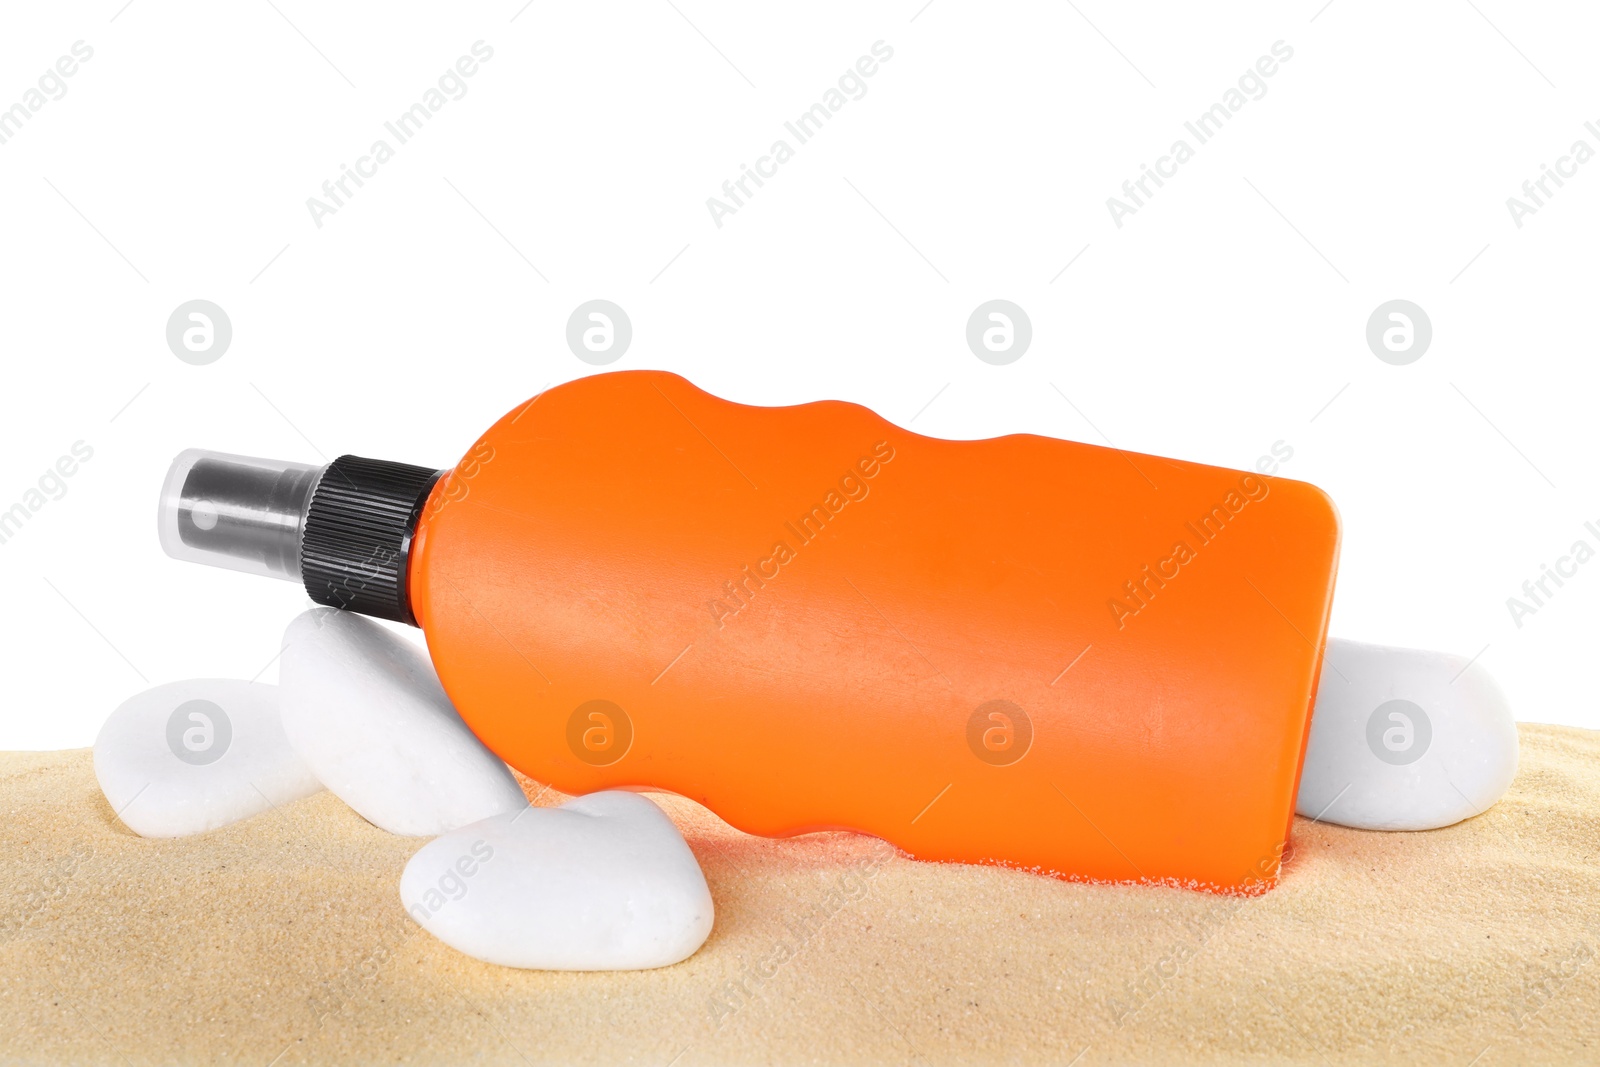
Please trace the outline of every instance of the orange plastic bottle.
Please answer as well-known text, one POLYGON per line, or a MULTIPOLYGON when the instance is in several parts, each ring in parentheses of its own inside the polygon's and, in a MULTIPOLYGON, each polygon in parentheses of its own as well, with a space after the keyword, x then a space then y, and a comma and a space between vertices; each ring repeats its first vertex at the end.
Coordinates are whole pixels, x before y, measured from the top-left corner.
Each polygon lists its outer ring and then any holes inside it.
MULTIPOLYGON (((1249 890, 1273 884, 1290 825, 1334 586, 1339 522, 1327 496, 1304 483, 1028 435, 960 442, 921 437, 849 402, 762 409, 719 400, 669 372, 599 374, 551 389, 504 416, 448 473, 345 457, 324 469, 275 464, 274 501, 301 514, 292 553, 279 523, 250 546, 277 545, 278 558, 245 569, 302 578, 313 599, 419 623, 444 686, 468 726, 512 767, 570 794, 615 788, 664 789, 698 800, 740 830, 776 837, 835 828, 877 835, 919 859, 1008 864, 1069 877, 1249 890)), ((253 517, 206 492, 205 453, 186 453, 174 467, 163 502, 163 540, 172 554, 242 567, 234 541, 253 517)))

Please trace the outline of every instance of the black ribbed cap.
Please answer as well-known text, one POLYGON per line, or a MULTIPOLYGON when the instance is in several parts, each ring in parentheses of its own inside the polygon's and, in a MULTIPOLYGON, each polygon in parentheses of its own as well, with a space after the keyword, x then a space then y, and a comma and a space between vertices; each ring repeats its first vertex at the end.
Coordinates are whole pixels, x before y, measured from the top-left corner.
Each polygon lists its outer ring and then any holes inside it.
POLYGON ((314 602, 415 625, 407 587, 407 567, 413 532, 431 489, 445 471, 345 454, 328 465, 318 483, 308 509, 301 542, 301 570, 306 591, 314 602))

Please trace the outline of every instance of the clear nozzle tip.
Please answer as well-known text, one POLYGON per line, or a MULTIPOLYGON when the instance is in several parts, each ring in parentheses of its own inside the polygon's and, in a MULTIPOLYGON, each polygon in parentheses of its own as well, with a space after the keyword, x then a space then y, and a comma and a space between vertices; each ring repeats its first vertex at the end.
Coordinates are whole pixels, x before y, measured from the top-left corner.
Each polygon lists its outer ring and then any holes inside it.
POLYGON ((298 582, 302 581, 301 540, 313 494, 325 466, 321 466, 190 449, 178 454, 170 467, 161 492, 158 511, 158 531, 163 550, 174 558, 298 582))

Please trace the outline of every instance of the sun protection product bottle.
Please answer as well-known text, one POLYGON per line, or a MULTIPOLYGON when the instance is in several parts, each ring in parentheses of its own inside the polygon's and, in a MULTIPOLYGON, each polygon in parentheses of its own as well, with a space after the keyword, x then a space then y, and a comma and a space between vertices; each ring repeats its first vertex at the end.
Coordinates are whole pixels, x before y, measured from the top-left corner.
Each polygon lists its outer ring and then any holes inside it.
POLYGON ((192 451, 177 457, 161 496, 160 537, 169 555, 301 581, 314 601, 420 625, 447 694, 475 733, 514 768, 570 794, 618 788, 669 790, 698 800, 739 829, 773 837, 840 828, 876 835, 921 859, 1003 864, 1077 878, 1252 890, 1274 883, 1291 821, 1334 586, 1339 522, 1327 496, 1304 483, 1028 435, 958 442, 915 435, 854 404, 828 401, 771 409, 721 401, 669 372, 632 371, 591 376, 548 390, 501 418, 450 471, 344 456, 321 468, 192 451))

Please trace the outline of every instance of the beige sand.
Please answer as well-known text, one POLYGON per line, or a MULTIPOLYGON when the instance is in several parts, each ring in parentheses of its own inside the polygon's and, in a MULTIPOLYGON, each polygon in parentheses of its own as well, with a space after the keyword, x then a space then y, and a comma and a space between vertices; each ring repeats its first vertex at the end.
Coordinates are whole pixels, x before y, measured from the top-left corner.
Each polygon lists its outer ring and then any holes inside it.
POLYGON ((97 789, 88 751, 0 756, 0 1059, 7 1063, 600 1063, 675 1064, 836 1062, 1195 1063, 1600 1063, 1600 804, 1600 732, 1524 725, 1521 772, 1507 797, 1486 815, 1440 832, 1379 835, 1299 821, 1284 882, 1265 897, 1241 900, 1167 889, 1078 885, 1000 869, 923 864, 887 855, 876 841, 838 833, 777 842, 741 835, 687 801, 661 797, 702 862, 717 905, 716 928, 703 950, 680 966, 638 974, 522 973, 471 961, 422 933, 400 910, 395 886, 406 859, 421 844, 376 830, 327 793, 197 839, 143 841, 119 825, 97 789))

